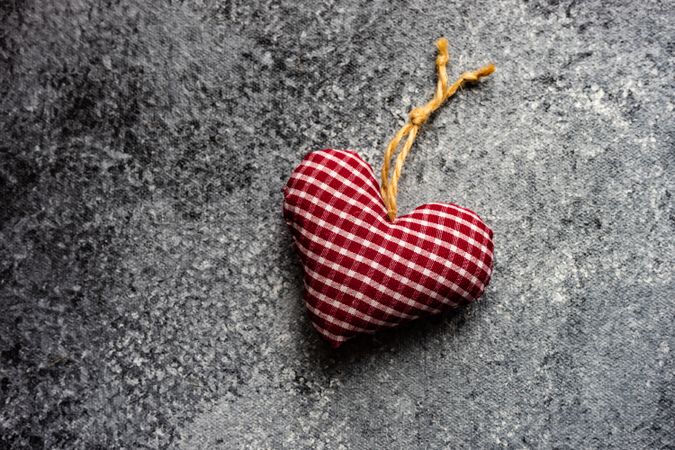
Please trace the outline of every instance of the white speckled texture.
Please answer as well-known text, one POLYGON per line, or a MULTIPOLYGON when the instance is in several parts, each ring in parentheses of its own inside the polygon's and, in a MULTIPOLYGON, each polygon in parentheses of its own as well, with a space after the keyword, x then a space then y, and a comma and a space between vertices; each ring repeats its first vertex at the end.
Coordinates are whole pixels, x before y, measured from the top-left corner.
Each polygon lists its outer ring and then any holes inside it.
POLYGON ((674 326, 673 140, 675 10, 670 2, 529 1, 479 2, 186 1, 180 2, 30 0, 0 2, 0 447, 19 448, 671 448, 675 447, 674 326), (355 149, 378 169, 384 146, 412 107, 428 99, 434 87, 434 41, 443 34, 451 40, 451 75, 494 61, 498 70, 478 87, 465 89, 428 122, 407 163, 399 197, 402 213, 427 201, 452 201, 476 210, 495 231, 497 267, 483 301, 459 312, 352 342, 333 352, 310 327, 301 301, 302 273, 281 216, 281 189, 292 169, 307 151, 328 147, 355 149))

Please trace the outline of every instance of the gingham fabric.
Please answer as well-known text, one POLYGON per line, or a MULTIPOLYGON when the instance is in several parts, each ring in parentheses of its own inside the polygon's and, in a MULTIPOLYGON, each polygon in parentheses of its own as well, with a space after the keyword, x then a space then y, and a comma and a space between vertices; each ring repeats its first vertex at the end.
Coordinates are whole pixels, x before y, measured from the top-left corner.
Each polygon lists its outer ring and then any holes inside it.
POLYGON ((284 190, 284 217, 291 231, 304 268, 305 303, 313 326, 334 347, 338 347, 348 339, 360 333, 369 333, 463 305, 479 298, 484 291, 492 273, 493 255, 493 232, 473 211, 452 204, 431 203, 420 206, 411 213, 397 218, 393 224, 388 218, 377 181, 371 167, 354 152, 328 149, 309 153, 293 172, 284 190))

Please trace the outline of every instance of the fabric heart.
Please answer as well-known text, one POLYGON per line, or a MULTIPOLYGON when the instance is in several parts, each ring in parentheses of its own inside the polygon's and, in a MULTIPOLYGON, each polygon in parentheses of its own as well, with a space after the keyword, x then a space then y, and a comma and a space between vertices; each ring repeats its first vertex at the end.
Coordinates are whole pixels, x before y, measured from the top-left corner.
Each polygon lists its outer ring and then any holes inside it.
POLYGON ((334 347, 338 347, 348 339, 360 333, 371 333, 425 316, 436 314, 472 302, 481 296, 490 280, 493 262, 493 232, 473 211, 448 203, 432 203, 423 205, 408 214, 389 221, 381 192, 371 167, 354 152, 326 149, 308 154, 293 172, 284 190, 284 218, 290 228, 304 269, 305 301, 313 326, 334 347))

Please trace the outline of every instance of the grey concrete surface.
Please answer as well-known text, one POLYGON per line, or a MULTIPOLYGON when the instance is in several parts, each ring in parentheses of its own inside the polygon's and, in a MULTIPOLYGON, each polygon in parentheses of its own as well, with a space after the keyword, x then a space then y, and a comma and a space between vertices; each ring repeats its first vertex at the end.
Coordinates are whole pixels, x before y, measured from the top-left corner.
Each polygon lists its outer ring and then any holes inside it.
POLYGON ((675 11, 672 2, 646 1, 367 2, 206 0, 178 2, 4 0, 0 11, 0 448, 675 448, 673 224, 674 74, 675 11), (426 201, 453 201, 478 211, 495 231, 496 269, 485 297, 472 307, 330 349, 310 327, 301 301, 302 273, 281 217, 281 189, 294 165, 310 150, 329 147, 354 149, 378 169, 384 147, 411 108, 429 98, 433 89, 434 40, 443 34, 451 41, 451 75, 494 61, 498 71, 478 87, 465 89, 428 122, 407 163, 399 197, 402 212, 426 201))

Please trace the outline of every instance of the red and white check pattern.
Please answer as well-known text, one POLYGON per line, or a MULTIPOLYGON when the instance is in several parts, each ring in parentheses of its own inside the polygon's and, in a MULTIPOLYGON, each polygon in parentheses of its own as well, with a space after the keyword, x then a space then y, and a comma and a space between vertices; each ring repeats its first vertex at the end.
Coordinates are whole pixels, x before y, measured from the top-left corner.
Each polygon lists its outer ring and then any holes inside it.
POLYGON ((490 279, 493 261, 493 232, 473 211, 451 204, 432 203, 418 207, 410 214, 398 217, 394 223, 389 220, 372 168, 354 152, 328 149, 309 153, 293 172, 284 191, 284 217, 290 228, 304 268, 305 302, 314 327, 336 348, 358 333, 370 333, 424 316, 437 313, 474 301, 481 296, 490 279))

